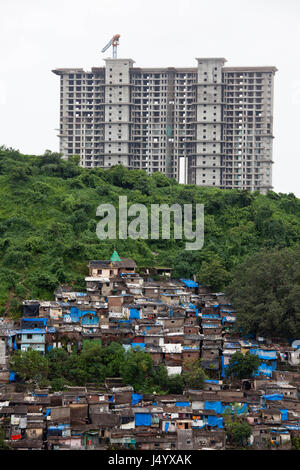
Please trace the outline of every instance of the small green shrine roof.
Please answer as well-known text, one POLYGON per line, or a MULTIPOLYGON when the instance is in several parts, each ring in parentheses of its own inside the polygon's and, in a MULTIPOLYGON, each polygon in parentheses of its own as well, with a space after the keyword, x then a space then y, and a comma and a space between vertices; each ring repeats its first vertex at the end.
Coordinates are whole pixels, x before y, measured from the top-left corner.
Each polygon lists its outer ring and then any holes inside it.
POLYGON ((122 261, 118 254, 116 250, 115 249, 110 259, 111 262, 118 262, 122 261))

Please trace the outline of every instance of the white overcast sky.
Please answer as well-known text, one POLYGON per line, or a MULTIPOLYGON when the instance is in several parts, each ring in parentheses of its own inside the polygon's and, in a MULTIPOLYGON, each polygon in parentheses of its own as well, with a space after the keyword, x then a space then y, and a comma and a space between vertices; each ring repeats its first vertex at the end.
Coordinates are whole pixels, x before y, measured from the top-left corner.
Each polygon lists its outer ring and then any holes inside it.
POLYGON ((58 151, 57 129, 59 124, 59 78, 50 71, 55 68, 78 67, 88 70, 94 66, 104 66, 103 58, 109 56, 111 51, 101 54, 101 50, 115 33, 121 34, 117 57, 132 58, 136 66, 161 67, 176 66, 181 67, 196 66, 195 57, 226 57, 226 66, 275 66, 279 69, 275 76, 274 119, 273 185, 276 192, 292 192, 300 197, 299 175, 300 171, 299 139, 300 135, 300 0, 294 0, 0 0, 0 144, 15 148, 26 154, 42 154, 47 149, 58 151))

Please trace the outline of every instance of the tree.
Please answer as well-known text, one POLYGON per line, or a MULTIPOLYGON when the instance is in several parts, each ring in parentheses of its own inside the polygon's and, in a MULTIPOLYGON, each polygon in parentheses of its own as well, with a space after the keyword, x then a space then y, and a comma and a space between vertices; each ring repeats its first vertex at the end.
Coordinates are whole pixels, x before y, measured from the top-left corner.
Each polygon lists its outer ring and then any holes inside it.
POLYGON ((255 355, 251 354, 247 351, 245 355, 239 352, 234 353, 230 360, 228 367, 226 369, 226 374, 228 377, 232 376, 238 379, 243 379, 250 378, 257 369, 260 363, 260 359, 255 355))
POLYGON ((40 384, 43 380, 47 379, 49 371, 49 365, 48 360, 41 352, 31 349, 26 350, 28 351, 23 351, 19 350, 14 353, 11 359, 10 364, 11 369, 18 375, 26 381, 34 382, 36 384, 40 384))
POLYGON ((300 436, 293 434, 291 438, 292 448, 295 450, 300 450, 300 436))
POLYGON ((11 185, 15 185, 17 184, 26 182, 29 178, 30 174, 30 170, 29 168, 22 165, 22 166, 17 164, 11 168, 9 175, 9 181, 11 185))
POLYGON ((133 386, 136 391, 141 391, 149 392, 151 388, 155 385, 154 380, 154 368, 153 361, 150 355, 146 353, 139 349, 135 351, 131 349, 125 353, 124 360, 120 371, 123 381, 133 386))
POLYGON ((106 368, 103 362, 103 350, 101 345, 95 342, 90 341, 83 349, 80 354, 78 361, 78 368, 86 373, 86 381, 88 382, 103 383, 106 376, 106 368))
POLYGON ((2 424, 0 426, 0 451, 5 450, 12 450, 12 449, 6 441, 5 438, 5 433, 2 424))
POLYGON ((201 364, 199 360, 194 360, 196 361, 189 361, 185 362, 184 367, 185 370, 182 375, 183 375, 183 380, 186 387, 201 389, 204 387, 204 383, 207 378, 208 380, 208 377, 204 370, 201 368, 201 364))
POLYGON ((218 291, 224 289, 230 279, 230 273, 226 269, 218 258, 214 258, 213 260, 208 262, 204 261, 202 263, 199 271, 197 274, 197 278, 198 282, 202 284, 210 287, 218 291))
POLYGON ((245 422, 238 418, 226 417, 225 420, 225 424, 226 436, 228 443, 237 447, 242 447, 247 445, 249 439, 252 433, 252 429, 250 425, 246 422, 245 422))
POLYGON ((263 250, 250 257, 235 270, 232 282, 227 291, 228 296, 238 313, 235 327, 245 334, 250 334, 273 337, 296 338, 300 337, 300 246, 293 250, 289 248, 281 249, 263 250))
POLYGON ((167 384, 167 389, 168 393, 173 394, 182 394, 184 389, 184 381, 182 375, 176 374, 177 375, 172 375, 168 377, 167 384))
POLYGON ((47 357, 49 364, 49 379, 53 382, 54 380, 58 380, 62 378, 66 378, 68 374, 69 369, 68 365, 69 355, 65 349, 61 348, 53 348, 48 352, 47 357))
POLYGON ((124 362, 125 353, 124 349, 120 343, 113 342, 108 346, 103 349, 103 362, 106 367, 106 376, 110 377, 119 376, 122 367, 124 362))

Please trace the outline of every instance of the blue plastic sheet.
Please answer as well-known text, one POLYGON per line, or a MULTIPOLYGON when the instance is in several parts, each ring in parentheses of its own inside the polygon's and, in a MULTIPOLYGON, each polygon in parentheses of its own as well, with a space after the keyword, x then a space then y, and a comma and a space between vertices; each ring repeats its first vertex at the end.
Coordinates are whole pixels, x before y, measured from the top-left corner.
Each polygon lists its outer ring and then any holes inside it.
POLYGON ((287 421, 288 419, 288 411, 285 409, 281 409, 279 410, 281 413, 281 420, 283 421, 287 421))
POLYGON ((176 406, 179 407, 186 407, 190 406, 190 402, 186 401, 182 401, 184 402, 176 402, 176 406))
POLYGON ((138 403, 143 399, 143 395, 135 394, 137 393, 132 393, 132 405, 134 405, 138 403))
POLYGON ((269 395, 263 395, 263 398, 270 401, 282 400, 283 398, 283 394, 271 394, 269 395))
POLYGON ((9 377, 9 381, 11 382, 15 381, 15 372, 11 371, 10 370, 9 377))
POLYGON ((191 288, 193 288, 198 287, 198 283, 192 280, 186 279, 180 279, 180 281, 184 283, 186 287, 191 288))
POLYGON ((151 426, 151 414, 149 413, 135 413, 135 426, 151 426))
POLYGON ((228 368, 228 364, 225 364, 224 356, 221 356, 221 377, 224 378, 225 378, 226 374, 226 368, 228 368))
POLYGON ((134 349, 138 349, 139 346, 141 349, 145 349, 145 345, 146 347, 145 343, 131 343, 131 347, 134 349))
POLYGON ((221 414, 223 413, 224 408, 221 401, 205 401, 204 404, 204 410, 214 410, 216 413, 221 414))
POLYGON ((277 354, 276 350, 272 350, 268 351, 256 348, 252 348, 249 350, 250 354, 257 355, 260 359, 265 360, 276 360, 277 358, 277 354))
POLYGON ((70 424, 60 424, 58 425, 48 426, 48 430, 51 431, 57 430, 61 430, 65 429, 70 428, 70 424))
POLYGON ((45 318, 39 317, 37 318, 22 318, 22 322, 38 322, 43 323, 43 324, 45 327, 48 321, 48 318, 45 318))
POLYGON ((97 325, 99 322, 99 318, 96 316, 92 316, 92 318, 91 319, 89 315, 85 315, 87 316, 82 317, 82 324, 85 325, 97 325))
POLYGON ((223 428, 223 418, 219 418, 216 416, 210 416, 209 414, 208 419, 208 425, 214 427, 223 428))
POLYGON ((222 325, 226 324, 224 323, 226 322, 233 323, 237 320, 236 319, 235 317, 223 317, 222 320, 222 325))
POLYGON ((262 364, 258 367, 257 371, 252 375, 257 376, 261 374, 264 375, 268 377, 270 377, 272 376, 272 372, 273 370, 272 366, 268 366, 267 364, 262 364))
POLYGON ((70 315, 73 323, 74 322, 79 322, 81 317, 87 314, 97 315, 95 310, 80 310, 79 308, 72 306, 70 310, 70 315))
POLYGON ((217 314, 202 314, 202 319, 220 319, 220 316, 217 314))
POLYGON ((235 415, 233 414, 241 414, 248 413, 248 406, 246 402, 244 405, 238 407, 233 405, 228 405, 224 407, 224 409, 223 413, 235 415))
POLYGON ((130 308, 129 318, 132 319, 139 319, 140 317, 140 311, 138 309, 134 308, 130 308))

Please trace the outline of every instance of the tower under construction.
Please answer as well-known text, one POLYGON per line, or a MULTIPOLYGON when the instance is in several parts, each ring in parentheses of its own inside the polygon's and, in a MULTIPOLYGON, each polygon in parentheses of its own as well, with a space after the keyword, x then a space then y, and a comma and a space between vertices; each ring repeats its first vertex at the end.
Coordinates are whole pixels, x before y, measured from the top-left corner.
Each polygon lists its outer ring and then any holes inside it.
POLYGON ((105 67, 93 67, 89 72, 79 68, 60 68, 52 71, 60 77, 60 151, 64 157, 75 154, 80 156, 81 165, 88 168, 97 167, 106 168, 120 164, 131 169, 142 169, 150 173, 158 171, 183 183, 205 186, 212 186, 228 189, 234 188, 260 191, 264 193, 272 187, 273 97, 273 85, 276 66, 256 67, 225 67, 225 58, 197 58, 195 68, 136 68, 132 59, 117 58, 115 53, 115 57, 104 59, 105 67))

